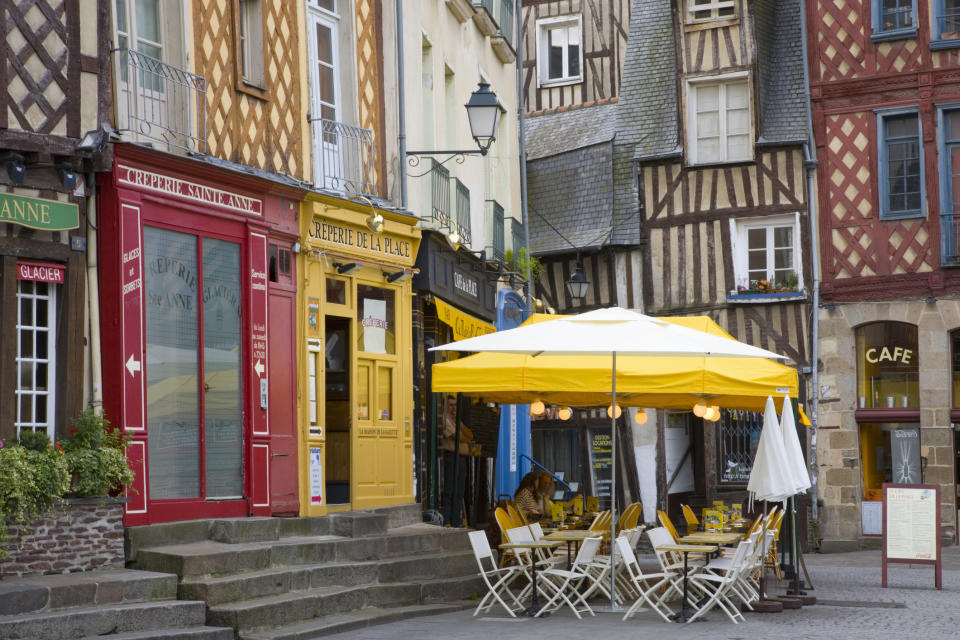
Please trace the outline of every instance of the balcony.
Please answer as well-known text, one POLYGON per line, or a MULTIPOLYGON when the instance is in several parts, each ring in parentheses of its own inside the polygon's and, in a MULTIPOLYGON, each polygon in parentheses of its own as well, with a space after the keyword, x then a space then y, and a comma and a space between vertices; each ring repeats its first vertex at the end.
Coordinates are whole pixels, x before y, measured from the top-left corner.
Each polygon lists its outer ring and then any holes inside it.
POLYGON ((134 142, 163 147, 169 152, 206 152, 206 79, 131 49, 113 49, 111 53, 114 70, 113 95, 115 110, 115 127, 120 134, 134 142))
POLYGON ((511 249, 514 253, 515 256, 518 256, 520 251, 525 248, 525 236, 522 222, 514 218, 510 218, 511 236, 511 249))
POLYGON ((478 27, 483 34, 491 37, 491 46, 500 61, 506 64, 514 62, 516 58, 514 26, 515 0, 472 0, 475 11, 473 18, 478 27))
POLYGON ((504 209, 496 200, 487 200, 487 228, 488 234, 485 248, 490 256, 501 261, 505 259, 504 214, 504 209))
POLYGON ((960 214, 950 213, 941 213, 941 265, 944 267, 960 267, 960 214))
POLYGON ((313 129, 313 138, 315 183, 318 188, 340 193, 370 195, 376 195, 376 178, 374 158, 374 138, 371 130, 327 119, 316 119, 311 121, 313 129))
POLYGON ((431 221, 445 223, 448 225, 451 220, 450 209, 450 175, 449 170, 431 157, 430 186, 431 221))
POLYGON ((471 244, 471 225, 470 202, 470 193, 468 188, 458 179, 454 179, 454 184, 453 188, 455 196, 456 208, 456 216, 457 232, 460 236, 463 244, 469 247, 471 244))

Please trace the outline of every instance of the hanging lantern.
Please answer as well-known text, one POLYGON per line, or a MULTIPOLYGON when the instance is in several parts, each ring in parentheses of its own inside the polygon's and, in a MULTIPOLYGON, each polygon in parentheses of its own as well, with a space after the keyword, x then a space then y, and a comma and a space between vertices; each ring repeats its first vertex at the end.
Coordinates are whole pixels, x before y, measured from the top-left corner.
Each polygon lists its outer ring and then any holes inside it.
POLYGON ((696 417, 703 418, 707 410, 707 406, 703 404, 698 403, 693 406, 693 412, 696 417))
MULTIPOLYGON (((622 414, 622 408, 617 404, 615 408, 616 414, 616 418, 620 418, 622 414)), ((608 407, 606 412, 608 417, 614 417, 613 414, 614 409, 613 405, 609 406, 608 407)))
POLYGON ((540 416, 544 414, 545 410, 545 406, 543 402, 539 400, 535 400, 530 406, 530 414, 536 416, 540 416))
POLYGON ((572 414, 572 410, 568 407, 561 407, 558 412, 558 416, 561 421, 569 420, 572 414))
POLYGON ((637 411, 635 416, 635 420, 637 424, 645 424, 648 420, 648 416, 644 408, 637 411))
POLYGON ((702 417, 705 421, 713 421, 714 412, 713 407, 708 407, 703 414, 702 417))

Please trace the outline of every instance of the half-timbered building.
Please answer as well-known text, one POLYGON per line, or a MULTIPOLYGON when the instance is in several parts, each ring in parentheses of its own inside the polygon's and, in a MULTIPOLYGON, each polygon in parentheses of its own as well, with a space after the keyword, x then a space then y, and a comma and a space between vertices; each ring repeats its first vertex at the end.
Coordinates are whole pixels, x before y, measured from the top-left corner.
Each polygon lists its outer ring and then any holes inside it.
MULTIPOLYGON (((786 355, 799 368, 808 366, 810 346, 810 230, 803 143, 807 137, 805 98, 798 3, 775 0, 663 0, 642 3, 632 19, 619 108, 618 142, 635 143, 634 164, 641 208, 642 307, 650 315, 708 315, 739 340, 786 355)), ((725 409, 716 423, 686 413, 667 413, 658 417, 658 457, 662 462, 657 480, 658 494, 672 516, 680 516, 680 501, 697 508, 718 499, 737 502, 744 494, 762 421, 757 414, 725 409)))
POLYGON ((822 369, 819 403, 818 463, 823 505, 820 528, 823 548, 856 548, 881 535, 883 482, 940 484, 942 537, 956 539, 957 454, 955 421, 960 421, 960 281, 958 252, 956 143, 960 129, 960 48, 958 8, 951 2, 877 2, 842 0, 806 3, 810 86, 817 156, 819 243, 822 254, 822 307, 818 310, 822 369))

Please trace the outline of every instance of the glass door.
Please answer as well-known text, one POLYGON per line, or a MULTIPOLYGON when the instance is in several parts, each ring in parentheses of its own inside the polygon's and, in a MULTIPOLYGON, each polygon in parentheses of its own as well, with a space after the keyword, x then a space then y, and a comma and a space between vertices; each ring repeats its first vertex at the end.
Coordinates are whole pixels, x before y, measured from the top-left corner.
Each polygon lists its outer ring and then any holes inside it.
POLYGON ((149 481, 151 499, 243 498, 243 428, 241 366, 241 316, 240 247, 237 243, 145 226, 146 362, 149 481))

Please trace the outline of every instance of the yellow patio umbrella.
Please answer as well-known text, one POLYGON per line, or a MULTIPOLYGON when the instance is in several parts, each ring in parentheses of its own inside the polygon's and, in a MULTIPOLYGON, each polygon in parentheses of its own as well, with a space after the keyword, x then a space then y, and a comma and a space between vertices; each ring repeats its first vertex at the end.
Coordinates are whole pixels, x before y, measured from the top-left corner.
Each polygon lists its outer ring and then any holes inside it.
MULTIPOLYGON (((626 406, 689 410, 697 402, 733 409, 763 411, 767 396, 785 394, 796 399, 798 391, 798 377, 795 369, 766 359, 741 357, 709 358, 685 356, 623 356, 617 358, 616 386, 618 404, 626 406)), ((579 406, 606 406, 610 404, 611 374, 610 359, 605 356, 542 355, 534 356, 512 353, 483 352, 453 361, 435 364, 432 371, 432 391, 438 392, 462 393, 502 404, 526 404, 538 399, 547 404, 579 406)), ((669 322, 717 336, 734 339, 708 316, 659 318, 669 322)), ((548 321, 564 316, 535 314, 523 324, 548 321)))

